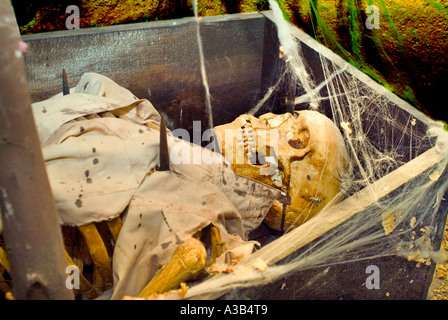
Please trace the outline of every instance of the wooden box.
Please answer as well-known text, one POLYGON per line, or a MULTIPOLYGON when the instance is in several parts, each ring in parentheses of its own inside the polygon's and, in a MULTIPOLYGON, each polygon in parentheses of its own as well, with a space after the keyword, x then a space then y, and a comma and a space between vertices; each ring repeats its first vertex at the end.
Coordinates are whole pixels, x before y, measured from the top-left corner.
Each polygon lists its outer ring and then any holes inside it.
MULTIPOLYGON (((204 88, 201 80, 199 54, 196 33, 196 20, 192 18, 174 20, 54 32, 23 36, 23 40, 30 46, 25 56, 26 69, 32 102, 43 100, 62 91, 61 74, 63 67, 67 71, 69 83, 74 86, 85 72, 95 72, 106 76, 133 92, 137 97, 149 99, 160 113, 165 115, 170 129, 181 128, 193 131, 193 121, 200 121, 206 130, 207 116, 204 95, 204 88)), ((279 45, 276 26, 271 12, 263 12, 201 18, 200 28, 213 111, 213 123, 219 125, 233 121, 237 116, 250 110, 265 94, 268 88, 274 84, 285 61, 279 57, 279 45)), ((225 293, 219 298, 226 299, 239 298, 262 299, 425 299, 433 277, 435 264, 417 266, 416 262, 397 256, 387 256, 313 268, 296 272, 261 287, 246 288, 225 293), (370 265, 376 265, 381 271, 381 284, 379 289, 369 289, 366 285, 367 274, 365 269, 370 265)), ((302 51, 316 84, 325 80, 321 59, 328 60, 344 70, 344 74, 381 95, 385 99, 396 124, 390 130, 382 131, 387 124, 378 119, 363 119, 371 126, 369 137, 372 143, 381 149, 387 140, 396 137, 400 123, 404 124, 412 117, 416 122, 414 136, 404 135, 396 150, 410 161, 418 155, 409 152, 416 149, 421 154, 429 149, 434 141, 429 138, 422 142, 416 137, 424 136, 428 119, 418 111, 298 29, 291 26, 292 34, 301 43, 302 51)), ((429 222, 435 231, 431 240, 436 249, 440 246, 445 226, 447 207, 446 201, 442 201, 438 211, 429 222)), ((269 99, 269 109, 263 107, 260 112, 284 113, 288 106, 286 86, 280 85, 269 99)), ((278 240, 279 235, 264 233, 258 236, 257 240, 266 243, 278 240)), ((322 101, 323 109, 331 118, 330 102, 322 101)), ((446 179, 446 171, 439 180, 446 179)), ((321 93, 325 97, 325 87, 321 93)), ((278 262, 287 261, 287 257, 278 262)))

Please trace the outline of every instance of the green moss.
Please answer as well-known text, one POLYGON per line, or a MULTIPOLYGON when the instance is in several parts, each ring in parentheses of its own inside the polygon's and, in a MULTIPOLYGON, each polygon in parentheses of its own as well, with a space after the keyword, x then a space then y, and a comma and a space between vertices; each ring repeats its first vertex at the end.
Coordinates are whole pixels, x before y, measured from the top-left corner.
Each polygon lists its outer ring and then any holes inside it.
MULTIPOLYGON (((291 12, 288 7, 284 0, 273 0, 277 2, 281 10, 286 21, 291 22, 291 12)), ((268 5, 268 9, 270 9, 269 2, 270 1, 266 1, 268 5)))
POLYGON ((37 14, 28 24, 19 27, 21 33, 29 33, 26 31, 33 30, 36 25, 37 21, 39 20, 39 16, 37 14))
POLYGON ((416 105, 416 98, 413 89, 407 85, 405 85, 403 90, 402 92, 405 98, 413 104, 416 105))
POLYGON ((359 60, 363 61, 361 50, 362 45, 361 40, 362 36, 360 28, 360 24, 358 20, 358 9, 356 5, 353 0, 348 0, 348 20, 351 49, 351 51, 359 60))
MULTIPOLYGON (((269 5, 269 1, 267 0, 259 0, 255 1, 256 9, 260 11, 269 10, 270 6, 269 5)), ((286 11, 286 8, 285 9, 286 11)))
POLYGON ((448 124, 446 122, 442 121, 440 121, 444 124, 443 129, 446 131, 448 131, 448 124))
MULTIPOLYGON (((338 10, 337 15, 346 22, 342 26, 347 28, 347 41, 345 45, 338 40, 338 38, 327 23, 334 19, 331 12, 326 12, 329 10, 318 10, 315 0, 304 0, 308 6, 308 14, 310 18, 314 38, 332 50, 343 58, 349 63, 383 86, 388 90, 402 97, 412 104, 417 105, 414 92, 402 75, 391 58, 387 53, 382 43, 381 36, 384 38, 384 29, 380 31, 373 29, 367 33, 364 26, 365 18, 357 0, 347 0, 345 10, 338 10), (383 69, 388 71, 386 76, 374 66, 379 63, 383 69), (363 44, 370 45, 364 49, 363 44), (326 14, 322 18, 321 14, 326 14)), ((384 11, 387 18, 386 26, 396 40, 400 52, 403 50, 402 41, 406 39, 406 36, 399 35, 395 26, 386 8, 384 11)), ((384 0, 380 1, 384 6, 384 0)))

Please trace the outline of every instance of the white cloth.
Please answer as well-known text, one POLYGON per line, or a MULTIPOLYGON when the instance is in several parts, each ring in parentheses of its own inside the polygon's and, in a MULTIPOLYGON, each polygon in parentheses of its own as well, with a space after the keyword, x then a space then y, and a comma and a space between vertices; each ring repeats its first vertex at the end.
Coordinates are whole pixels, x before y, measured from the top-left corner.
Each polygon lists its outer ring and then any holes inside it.
POLYGON ((225 159, 209 150, 169 135, 168 143, 171 156, 177 157, 171 163, 171 170, 164 172, 154 170, 158 164, 159 144, 159 131, 143 125, 149 121, 159 125, 160 116, 149 101, 137 98, 128 91, 104 76, 91 73, 84 75, 72 93, 65 96, 59 95, 32 105, 50 183, 62 224, 79 225, 111 219, 120 215, 127 208, 123 226, 116 244, 113 259, 114 284, 112 299, 118 299, 126 295, 135 296, 142 290, 159 268, 168 262, 175 248, 183 241, 206 226, 213 224, 219 228, 225 245, 224 251, 251 252, 254 243, 246 240, 248 233, 259 225, 278 194, 277 190, 253 180, 235 174, 225 159), (217 164, 191 164, 187 162, 196 153, 209 158, 212 154, 220 160, 217 164), (107 111, 119 115, 125 115, 129 120, 110 117, 101 118, 90 116, 107 111), (89 120, 71 121, 83 115, 89 120))

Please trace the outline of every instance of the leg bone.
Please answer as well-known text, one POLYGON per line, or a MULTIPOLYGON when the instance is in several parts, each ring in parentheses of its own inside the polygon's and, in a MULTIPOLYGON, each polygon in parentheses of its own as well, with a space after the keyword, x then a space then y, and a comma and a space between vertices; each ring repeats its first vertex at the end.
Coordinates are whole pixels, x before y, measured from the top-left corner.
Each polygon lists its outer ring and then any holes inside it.
POLYGON ((177 288, 181 283, 191 278, 199 272, 204 269, 206 263, 207 255, 204 245, 198 240, 194 238, 189 238, 175 250, 169 262, 157 272, 153 278, 140 293, 139 297, 147 298, 153 295, 177 288))

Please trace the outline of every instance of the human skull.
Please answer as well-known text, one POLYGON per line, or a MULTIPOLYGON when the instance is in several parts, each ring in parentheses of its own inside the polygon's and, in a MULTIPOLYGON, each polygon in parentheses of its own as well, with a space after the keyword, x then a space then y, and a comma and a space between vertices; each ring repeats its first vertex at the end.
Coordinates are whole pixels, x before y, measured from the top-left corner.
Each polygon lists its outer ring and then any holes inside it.
POLYGON ((335 198, 340 189, 340 177, 344 174, 347 157, 345 146, 340 132, 334 123, 326 116, 316 111, 304 110, 278 115, 267 113, 258 118, 244 113, 231 123, 215 127, 215 134, 222 153, 232 164, 236 173, 249 177, 280 189, 282 194, 274 203, 265 218, 265 222, 269 227, 281 231, 287 231, 300 225, 312 217, 335 198))

